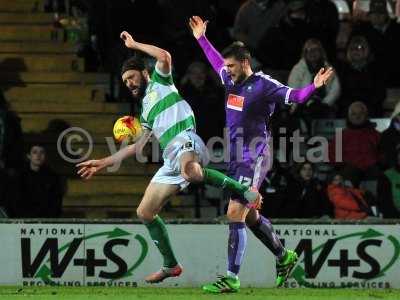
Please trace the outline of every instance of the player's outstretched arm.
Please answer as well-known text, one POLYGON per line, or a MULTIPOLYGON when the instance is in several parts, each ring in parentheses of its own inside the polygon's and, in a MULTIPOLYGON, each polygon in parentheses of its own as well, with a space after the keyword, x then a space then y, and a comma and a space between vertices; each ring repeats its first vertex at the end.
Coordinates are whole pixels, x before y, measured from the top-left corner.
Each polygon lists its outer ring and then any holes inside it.
POLYGON ((198 16, 194 16, 189 19, 189 25, 192 30, 193 35, 201 47, 207 58, 213 67, 215 71, 219 74, 224 65, 224 61, 221 55, 213 46, 208 40, 205 35, 207 25, 208 21, 204 21, 198 16))
POLYGON ((100 171, 105 168, 119 163, 128 157, 132 156, 139 152, 141 152, 148 141, 151 135, 151 131, 145 129, 142 135, 136 143, 122 148, 117 152, 109 156, 102 159, 94 160, 90 160, 80 163, 75 166, 79 168, 77 173, 84 179, 88 180, 94 175, 100 171))
POLYGON ((170 74, 171 70, 172 61, 171 56, 169 52, 153 45, 148 44, 140 43, 134 40, 132 36, 128 32, 124 31, 120 34, 120 38, 124 41, 126 47, 134 50, 138 50, 143 52, 153 57, 157 60, 156 66, 158 70, 165 74, 170 74))
POLYGON ((306 102, 315 91, 316 89, 321 87, 327 84, 330 79, 332 78, 334 73, 333 68, 329 67, 330 68, 321 68, 317 74, 314 78, 314 82, 311 84, 303 88, 299 89, 293 89, 291 93, 290 92, 289 101, 291 102, 298 103, 302 103, 306 102))

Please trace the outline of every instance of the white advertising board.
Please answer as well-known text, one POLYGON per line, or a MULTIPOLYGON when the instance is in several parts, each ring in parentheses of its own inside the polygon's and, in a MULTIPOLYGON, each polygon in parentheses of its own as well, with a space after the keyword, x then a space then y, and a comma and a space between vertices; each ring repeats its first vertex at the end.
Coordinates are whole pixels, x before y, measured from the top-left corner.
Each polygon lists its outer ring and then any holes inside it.
MULTIPOLYGON (((114 286, 144 286, 143 277, 161 268, 162 258, 150 237, 145 226, 136 224, 0 224, 0 234, 2 238, 2 249, 0 253, 0 285, 43 285, 47 284, 69 286, 93 285, 114 286)), ((400 288, 400 225, 364 225, 286 224, 274 226, 287 248, 296 249, 300 256, 299 262, 285 287, 313 286, 311 287, 400 288)), ((184 266, 184 273, 178 278, 168 279, 159 286, 195 287, 214 280, 218 274, 225 274, 227 249, 228 225, 194 225, 167 225, 174 250, 179 261, 184 266)), ((240 274, 242 286, 273 287, 275 280, 275 260, 271 253, 248 231, 248 245, 240 274)))

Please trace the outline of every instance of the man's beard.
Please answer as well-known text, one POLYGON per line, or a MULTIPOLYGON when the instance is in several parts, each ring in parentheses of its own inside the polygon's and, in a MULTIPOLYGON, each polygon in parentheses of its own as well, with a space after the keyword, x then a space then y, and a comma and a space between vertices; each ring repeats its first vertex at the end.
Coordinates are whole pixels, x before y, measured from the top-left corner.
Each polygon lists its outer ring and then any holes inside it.
POLYGON ((246 74, 244 72, 237 76, 237 79, 235 83, 239 84, 243 82, 246 78, 246 74))
POLYGON ((146 84, 144 80, 142 80, 139 86, 137 86, 132 89, 130 89, 132 98, 135 100, 140 100, 144 97, 146 88, 146 84), (136 89, 138 89, 138 91, 135 95, 132 91, 136 89))

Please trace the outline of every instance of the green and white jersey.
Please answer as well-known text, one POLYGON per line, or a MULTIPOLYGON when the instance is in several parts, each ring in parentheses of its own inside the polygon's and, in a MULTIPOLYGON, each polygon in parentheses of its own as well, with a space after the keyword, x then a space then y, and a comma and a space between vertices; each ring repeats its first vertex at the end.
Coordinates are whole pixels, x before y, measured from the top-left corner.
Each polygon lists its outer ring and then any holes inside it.
POLYGON ((142 111, 140 119, 143 127, 150 129, 158 140, 162 149, 166 148, 169 142, 173 140, 178 134, 188 129, 195 129, 195 119, 194 114, 190 106, 179 94, 173 82, 172 75, 170 74, 165 75, 155 68, 145 93, 142 103, 142 111))

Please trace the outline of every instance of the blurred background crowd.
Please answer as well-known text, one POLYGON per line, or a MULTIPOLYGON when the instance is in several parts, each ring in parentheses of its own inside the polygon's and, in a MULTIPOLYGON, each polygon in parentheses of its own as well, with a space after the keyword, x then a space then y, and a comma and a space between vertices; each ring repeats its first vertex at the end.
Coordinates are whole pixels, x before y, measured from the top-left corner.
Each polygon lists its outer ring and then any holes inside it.
MULTIPOLYGON (((165 48, 172 54, 175 84, 192 107, 195 113, 199 135, 206 141, 215 136, 223 137, 224 117, 224 90, 194 39, 187 25, 188 18, 196 14, 209 21, 207 36, 220 51, 237 39, 244 42, 252 50, 254 70, 261 70, 290 87, 297 88, 311 83, 316 73, 322 67, 332 66, 336 71, 333 79, 304 105, 279 106, 268 125, 273 135, 274 164, 260 190, 265 198, 262 213, 271 218, 334 218, 341 219, 400 218, 400 108, 397 104, 400 98, 400 1, 390 0, 196 0, 189 1, 171 0, 68 0, 46 0, 42 11, 53 16, 52 26, 63 31, 63 43, 74 44, 75 55, 84 60, 83 72, 109 74, 109 87, 104 99, 108 103, 128 103, 131 115, 140 112, 140 105, 131 101, 119 78, 121 63, 132 54, 120 41, 119 35, 122 30, 130 32, 136 40, 165 48), (324 161, 296 160, 293 155, 295 149, 303 155, 321 146, 324 161), (304 139, 304 145, 297 149, 288 142, 284 150, 278 140, 291 137, 297 130, 304 139), (337 162, 338 148, 334 133, 336 128, 342 128, 341 137, 342 161, 337 162), (325 146, 314 137, 325 137, 328 142, 325 146)), ((47 165, 47 146, 34 139, 27 142, 17 111, 12 110, 8 99, 3 94, 0 100, 0 205, 9 217, 51 217, 70 216, 63 213, 63 197, 67 192, 66 177, 47 165)), ((214 207, 216 216, 224 213, 224 197, 208 187, 193 187, 186 195, 194 195, 193 216, 200 217, 201 206, 214 207)))

